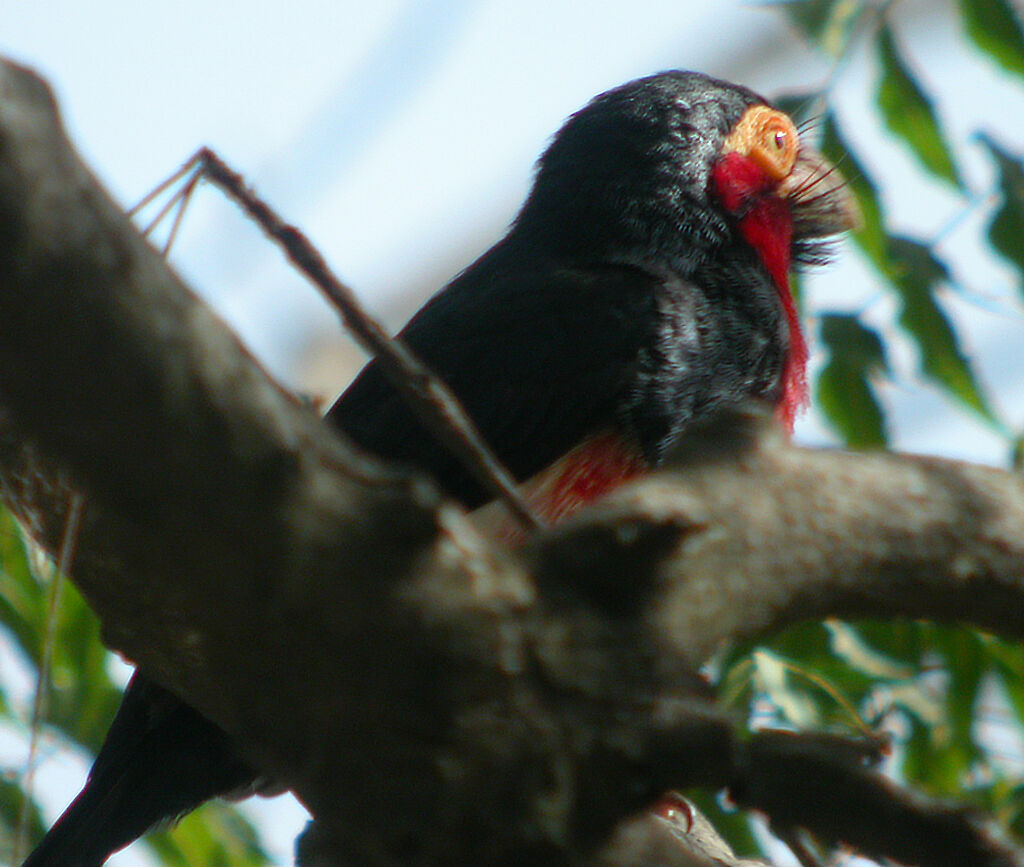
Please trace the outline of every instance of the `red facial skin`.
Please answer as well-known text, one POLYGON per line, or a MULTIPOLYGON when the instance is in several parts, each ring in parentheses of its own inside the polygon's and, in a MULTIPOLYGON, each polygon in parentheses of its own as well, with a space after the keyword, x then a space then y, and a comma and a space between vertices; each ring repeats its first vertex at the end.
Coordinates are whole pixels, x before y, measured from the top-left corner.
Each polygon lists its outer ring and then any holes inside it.
POLYGON ((755 161, 737 152, 730 152, 718 161, 712 172, 712 184, 722 205, 738 218, 739 227, 744 237, 756 251, 774 281, 783 307, 789 330, 789 345, 782 377, 782 395, 777 408, 778 418, 791 433, 795 417, 808 401, 806 370, 808 353, 789 283, 789 273, 791 262, 792 218, 789 205, 774 193, 779 183, 771 179, 755 161))

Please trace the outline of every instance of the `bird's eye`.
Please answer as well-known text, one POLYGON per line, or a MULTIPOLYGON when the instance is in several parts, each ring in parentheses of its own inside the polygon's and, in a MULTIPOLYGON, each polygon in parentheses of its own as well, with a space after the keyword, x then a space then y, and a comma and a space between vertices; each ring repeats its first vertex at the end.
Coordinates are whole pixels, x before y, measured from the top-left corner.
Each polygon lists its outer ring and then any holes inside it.
POLYGON ((795 161, 798 147, 798 133, 789 117, 775 110, 767 109, 760 118, 761 124, 760 129, 752 142, 748 155, 762 166, 768 175, 775 180, 780 180, 789 174, 795 161))
POLYGON ((764 105, 755 105, 748 109, 725 142, 724 151, 736 151, 752 159, 774 181, 779 181, 788 175, 795 162, 799 145, 798 133, 791 119, 782 112, 764 105))

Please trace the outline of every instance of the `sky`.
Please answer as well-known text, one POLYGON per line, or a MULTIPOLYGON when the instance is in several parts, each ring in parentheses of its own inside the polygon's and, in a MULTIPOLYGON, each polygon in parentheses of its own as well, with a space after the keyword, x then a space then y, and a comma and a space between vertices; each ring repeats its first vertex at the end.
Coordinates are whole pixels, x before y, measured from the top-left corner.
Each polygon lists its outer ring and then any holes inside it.
MULTIPOLYGON (((599 91, 665 67, 697 69, 745 84, 770 95, 819 84, 829 75, 830 63, 800 44, 781 14, 761 4, 696 0, 518 0, 291 0, 132 2, 125 0, 4 0, 0 5, 0 51, 39 70, 55 88, 71 137, 115 198, 132 205, 203 144, 214 148, 290 221, 302 227, 368 307, 397 328, 416 303, 500 237, 528 188, 533 162, 562 120, 599 91)), ((196 196, 171 261, 283 381, 329 399, 346 384, 339 366, 311 364, 308 346, 345 343, 334 314, 245 219, 210 189, 196 196)), ((854 56, 834 90, 845 126, 872 145, 864 156, 878 175, 895 227, 928 236, 943 232, 950 253, 970 252, 985 216, 993 175, 977 147, 964 147, 964 172, 983 203, 959 222, 953 197, 936 185, 906 186, 914 167, 906 151, 880 128, 871 108, 872 57, 854 56)), ((950 136, 962 144, 979 128, 991 128, 1010 147, 1024 143, 1024 112, 1006 110, 1022 94, 982 58, 964 53, 946 0, 904 0, 899 9, 900 34, 923 79, 941 97, 950 136)), ((949 292, 946 309, 963 325, 965 348, 980 360, 988 387, 1013 423, 1024 427, 1024 350, 1019 335, 1024 318, 1009 272, 979 254, 970 294, 949 292)), ((899 376, 883 386, 897 447, 1001 464, 1006 443, 981 423, 954 410, 917 372, 914 350, 896 335, 892 360, 899 376)), ((809 317, 830 309, 856 310, 889 334, 896 312, 857 255, 845 250, 834 266, 807 283, 809 317)), ((72 771, 40 769, 40 785, 53 790, 54 811, 75 792, 85 768, 72 762, 72 771)), ((285 864, 301 817, 275 800, 272 847, 285 864)), ((797 429, 798 440, 815 444, 835 442, 813 410, 797 429)), ((130 852, 110 863, 124 867, 144 862, 130 852)), ((822 361, 812 341, 812 366, 822 361)))

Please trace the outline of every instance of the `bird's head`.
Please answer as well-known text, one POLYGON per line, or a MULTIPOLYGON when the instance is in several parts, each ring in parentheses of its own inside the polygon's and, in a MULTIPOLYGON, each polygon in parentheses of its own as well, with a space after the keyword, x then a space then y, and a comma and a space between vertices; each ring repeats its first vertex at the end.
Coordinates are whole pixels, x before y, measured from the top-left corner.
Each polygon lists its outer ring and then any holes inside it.
POLYGON ((598 253, 676 255, 677 269, 684 276, 722 244, 730 244, 750 214, 769 201, 779 223, 774 231, 789 240, 786 263, 818 261, 823 240, 857 225, 857 207, 836 170, 804 141, 790 118, 749 89, 693 72, 669 71, 639 79, 599 95, 568 119, 538 162, 536 181, 517 223, 547 237, 556 245, 573 248, 588 256, 598 253))
POLYGON ((683 279, 701 282, 701 277, 743 259, 755 257, 778 291, 791 329, 782 416, 789 424, 806 393, 803 375, 806 353, 789 288, 789 272, 792 264, 821 262, 828 239, 858 225, 857 205, 836 170, 805 141, 791 118, 749 89, 693 72, 669 71, 634 81, 598 96, 567 120, 539 161, 534 187, 517 221, 517 230, 562 256, 667 268, 683 279))

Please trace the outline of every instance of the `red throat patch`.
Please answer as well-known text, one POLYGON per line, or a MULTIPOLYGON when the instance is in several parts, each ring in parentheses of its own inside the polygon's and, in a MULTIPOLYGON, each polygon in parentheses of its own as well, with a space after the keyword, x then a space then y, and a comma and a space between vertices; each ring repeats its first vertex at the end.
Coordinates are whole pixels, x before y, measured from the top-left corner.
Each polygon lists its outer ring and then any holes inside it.
POLYGON ((795 417, 808 401, 806 370, 808 352, 789 282, 789 273, 791 262, 792 220, 789 206, 782 200, 768 192, 772 182, 755 162, 735 151, 725 155, 715 166, 712 177, 719 198, 726 209, 739 217, 739 227, 745 239, 755 250, 775 283, 786 319, 789 333, 789 345, 782 376, 782 394, 776 410, 778 417, 788 431, 792 432, 795 417))

